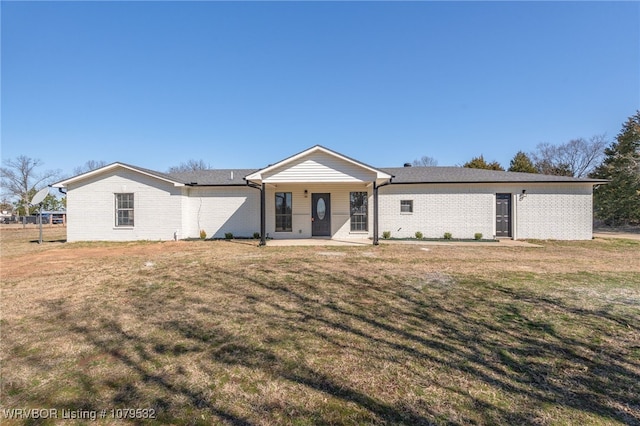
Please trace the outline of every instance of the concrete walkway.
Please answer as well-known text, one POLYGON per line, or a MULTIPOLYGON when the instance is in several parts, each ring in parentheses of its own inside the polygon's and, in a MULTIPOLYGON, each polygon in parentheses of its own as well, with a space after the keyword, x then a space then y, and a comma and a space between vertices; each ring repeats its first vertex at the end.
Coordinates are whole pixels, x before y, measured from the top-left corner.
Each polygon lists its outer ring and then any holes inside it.
POLYGON ((267 247, 300 246, 370 246, 374 243, 369 239, 353 239, 343 240, 324 238, 310 238, 308 239, 281 239, 267 240, 267 247))
MULTIPOLYGON (((522 241, 506 239, 495 242, 457 241, 439 241, 385 240, 381 239, 379 244, 385 244, 394 245, 403 244, 427 246, 446 246, 469 247, 475 247, 482 246, 498 248, 517 247, 542 247, 542 246, 522 241)), ((373 243, 371 239, 347 239, 311 238, 309 239, 289 239, 267 240, 267 247, 304 246, 371 246, 373 243)))

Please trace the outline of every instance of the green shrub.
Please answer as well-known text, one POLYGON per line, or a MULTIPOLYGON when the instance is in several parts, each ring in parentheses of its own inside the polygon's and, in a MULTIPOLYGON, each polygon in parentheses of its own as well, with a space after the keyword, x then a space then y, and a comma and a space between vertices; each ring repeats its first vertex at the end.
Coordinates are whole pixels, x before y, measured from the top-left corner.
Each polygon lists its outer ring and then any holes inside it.
POLYGON ((256 239, 260 239, 260 233, 258 232, 254 232, 253 234, 253 238, 256 239))
POLYGON ((207 235, 205 230, 203 229, 201 230, 200 231, 200 237, 202 240, 206 239, 207 235))
POLYGON ((449 232, 445 232, 444 235, 444 239, 447 240, 451 240, 452 238, 452 234, 449 232))
POLYGON ((423 239, 423 233, 419 231, 418 230, 415 234, 415 237, 420 240, 423 239))
POLYGON ((475 233, 474 235, 474 239, 477 240, 481 240, 483 236, 483 234, 481 233, 475 233))
POLYGON ((225 233, 225 238, 226 240, 230 240, 234 238, 233 233, 229 232, 225 233))
POLYGON ((391 232, 389 231, 384 231, 382 234, 382 238, 384 239, 388 239, 391 238, 391 232))

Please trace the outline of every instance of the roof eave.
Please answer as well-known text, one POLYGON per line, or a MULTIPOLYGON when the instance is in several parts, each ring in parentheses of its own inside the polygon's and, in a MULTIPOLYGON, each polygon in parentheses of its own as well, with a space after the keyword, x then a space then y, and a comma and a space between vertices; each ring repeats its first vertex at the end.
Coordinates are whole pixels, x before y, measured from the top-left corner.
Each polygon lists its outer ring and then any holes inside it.
POLYGON ((391 181, 391 184, 399 185, 400 184, 529 184, 533 183, 546 184, 554 183, 561 184, 590 184, 594 185, 607 184, 611 181, 607 180, 599 180, 542 180, 520 181, 515 180, 511 181, 505 181, 495 180, 491 181, 465 180, 437 181, 391 181))
POLYGON ((176 187, 185 186, 185 183, 173 180, 167 178, 133 166, 124 163, 116 162, 105 166, 67 179, 66 179, 53 184, 50 186, 56 188, 66 188, 68 184, 83 180, 117 168, 122 168, 133 171, 137 173, 158 179, 172 184, 176 187))

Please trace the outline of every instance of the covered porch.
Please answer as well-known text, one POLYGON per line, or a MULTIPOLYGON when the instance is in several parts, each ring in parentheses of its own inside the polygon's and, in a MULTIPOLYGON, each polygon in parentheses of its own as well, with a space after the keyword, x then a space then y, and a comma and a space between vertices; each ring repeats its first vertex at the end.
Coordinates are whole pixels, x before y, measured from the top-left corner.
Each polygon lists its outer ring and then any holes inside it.
POLYGON ((390 175, 320 146, 317 146, 244 177, 248 185, 259 190, 261 195, 260 224, 261 245, 266 244, 266 240, 324 238, 340 240, 369 240, 378 245, 378 188, 389 183, 391 179, 390 175))

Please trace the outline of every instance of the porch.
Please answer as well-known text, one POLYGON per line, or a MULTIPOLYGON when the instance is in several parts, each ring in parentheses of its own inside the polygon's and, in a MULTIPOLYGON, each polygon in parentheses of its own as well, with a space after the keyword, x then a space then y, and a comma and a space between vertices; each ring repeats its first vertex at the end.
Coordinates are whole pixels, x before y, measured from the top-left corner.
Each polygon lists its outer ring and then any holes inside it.
POLYGON ((386 173, 332 151, 320 146, 316 146, 310 149, 244 177, 248 185, 259 190, 261 199, 260 223, 261 245, 277 240, 308 239, 314 237, 326 237, 337 240, 359 240, 372 238, 373 244, 378 244, 378 187, 390 182, 392 176, 386 173))

